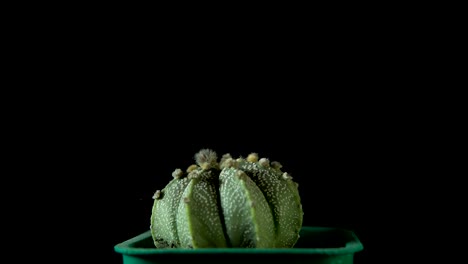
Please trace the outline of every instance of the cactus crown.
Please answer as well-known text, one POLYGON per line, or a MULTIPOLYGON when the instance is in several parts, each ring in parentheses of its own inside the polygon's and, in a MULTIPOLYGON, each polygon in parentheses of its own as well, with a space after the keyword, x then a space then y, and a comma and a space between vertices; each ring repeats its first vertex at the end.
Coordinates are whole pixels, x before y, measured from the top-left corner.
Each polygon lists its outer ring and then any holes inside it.
POLYGON ((211 168, 215 168, 218 166, 217 161, 217 154, 213 150, 207 149, 201 149, 196 155, 195 153, 195 158, 196 162, 203 170, 207 170, 211 168))
POLYGON ((173 179, 165 188, 155 193, 153 197, 155 199, 151 216, 151 230, 154 242, 157 248, 172 247, 194 248, 213 247, 292 247, 298 239, 303 217, 302 207, 298 190, 298 185, 287 172, 283 172, 281 164, 275 161, 270 162, 268 158, 259 158, 258 153, 251 153, 245 158, 234 159, 230 154, 224 154, 218 162, 217 153, 210 149, 203 149, 194 155, 196 164, 189 166, 184 173, 181 169, 177 169, 172 173, 173 179))

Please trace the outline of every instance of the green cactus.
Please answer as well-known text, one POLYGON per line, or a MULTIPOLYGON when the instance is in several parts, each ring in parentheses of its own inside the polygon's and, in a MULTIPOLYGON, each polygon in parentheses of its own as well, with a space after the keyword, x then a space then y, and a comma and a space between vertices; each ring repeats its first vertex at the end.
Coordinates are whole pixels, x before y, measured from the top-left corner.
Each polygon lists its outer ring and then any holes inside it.
POLYGON ((246 247, 251 248, 276 248, 293 247, 299 237, 299 231, 302 225, 303 217, 302 207, 297 185, 288 173, 281 171, 281 165, 277 162, 270 162, 265 158, 259 159, 256 153, 250 154, 246 159, 242 158, 234 159, 228 154, 223 155, 218 164, 216 152, 208 149, 202 149, 195 155, 196 165, 191 165, 185 173, 180 169, 176 169, 172 175, 174 179, 168 183, 164 189, 155 192, 151 218, 151 231, 155 246, 159 248, 175 247, 180 248, 246 247))

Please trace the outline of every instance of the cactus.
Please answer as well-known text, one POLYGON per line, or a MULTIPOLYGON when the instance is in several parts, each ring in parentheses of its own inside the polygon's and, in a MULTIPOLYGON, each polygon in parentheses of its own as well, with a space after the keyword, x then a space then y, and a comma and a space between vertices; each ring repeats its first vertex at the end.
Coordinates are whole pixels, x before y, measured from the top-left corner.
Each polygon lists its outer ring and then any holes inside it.
POLYGON ((195 156, 196 164, 189 166, 185 172, 177 168, 172 174, 173 178, 164 189, 156 191, 151 216, 151 223, 150 228, 154 243, 157 248, 165 248, 169 247, 186 248, 242 247, 249 248, 284 248, 293 247, 299 237, 299 231, 302 225, 303 217, 302 207, 297 184, 288 173, 282 172, 280 162, 270 162, 265 158, 260 159, 256 153, 252 153, 246 158, 233 159, 230 154, 223 155, 219 162, 216 153, 209 149, 202 149, 195 156))

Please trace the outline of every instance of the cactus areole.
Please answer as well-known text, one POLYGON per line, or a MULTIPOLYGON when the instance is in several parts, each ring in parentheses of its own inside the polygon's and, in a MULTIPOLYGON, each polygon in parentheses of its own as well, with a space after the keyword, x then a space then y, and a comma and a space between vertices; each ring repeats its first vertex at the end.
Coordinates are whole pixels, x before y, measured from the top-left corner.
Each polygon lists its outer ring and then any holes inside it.
POLYGON ((292 248, 298 239, 303 220, 303 212, 297 184, 288 173, 282 171, 280 162, 271 162, 265 158, 260 159, 256 153, 252 153, 246 158, 232 158, 230 154, 224 154, 218 163, 217 153, 209 149, 202 149, 195 156, 196 164, 189 166, 187 170, 176 169, 172 174, 173 178, 164 189, 156 191, 152 210, 150 227, 154 243, 157 248, 210 248, 229 247, 252 248, 292 248))

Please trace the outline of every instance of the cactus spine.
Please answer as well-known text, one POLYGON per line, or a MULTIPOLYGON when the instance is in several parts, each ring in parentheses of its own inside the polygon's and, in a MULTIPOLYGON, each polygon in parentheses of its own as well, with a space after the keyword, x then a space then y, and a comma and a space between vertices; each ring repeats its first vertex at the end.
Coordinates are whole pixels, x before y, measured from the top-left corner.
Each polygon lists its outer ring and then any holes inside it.
POLYGON ((174 179, 169 182, 165 188, 155 193, 151 219, 151 231, 155 246, 159 248, 173 247, 188 248, 231 247, 270 248, 293 247, 299 236, 299 231, 302 225, 303 215, 302 207, 297 185, 289 174, 281 171, 281 165, 277 162, 270 162, 265 158, 260 159, 256 153, 251 154, 246 158, 233 159, 228 153, 223 156, 218 164, 216 152, 208 149, 203 149, 195 155, 196 165, 192 165, 184 172, 177 168, 173 173, 174 179))

